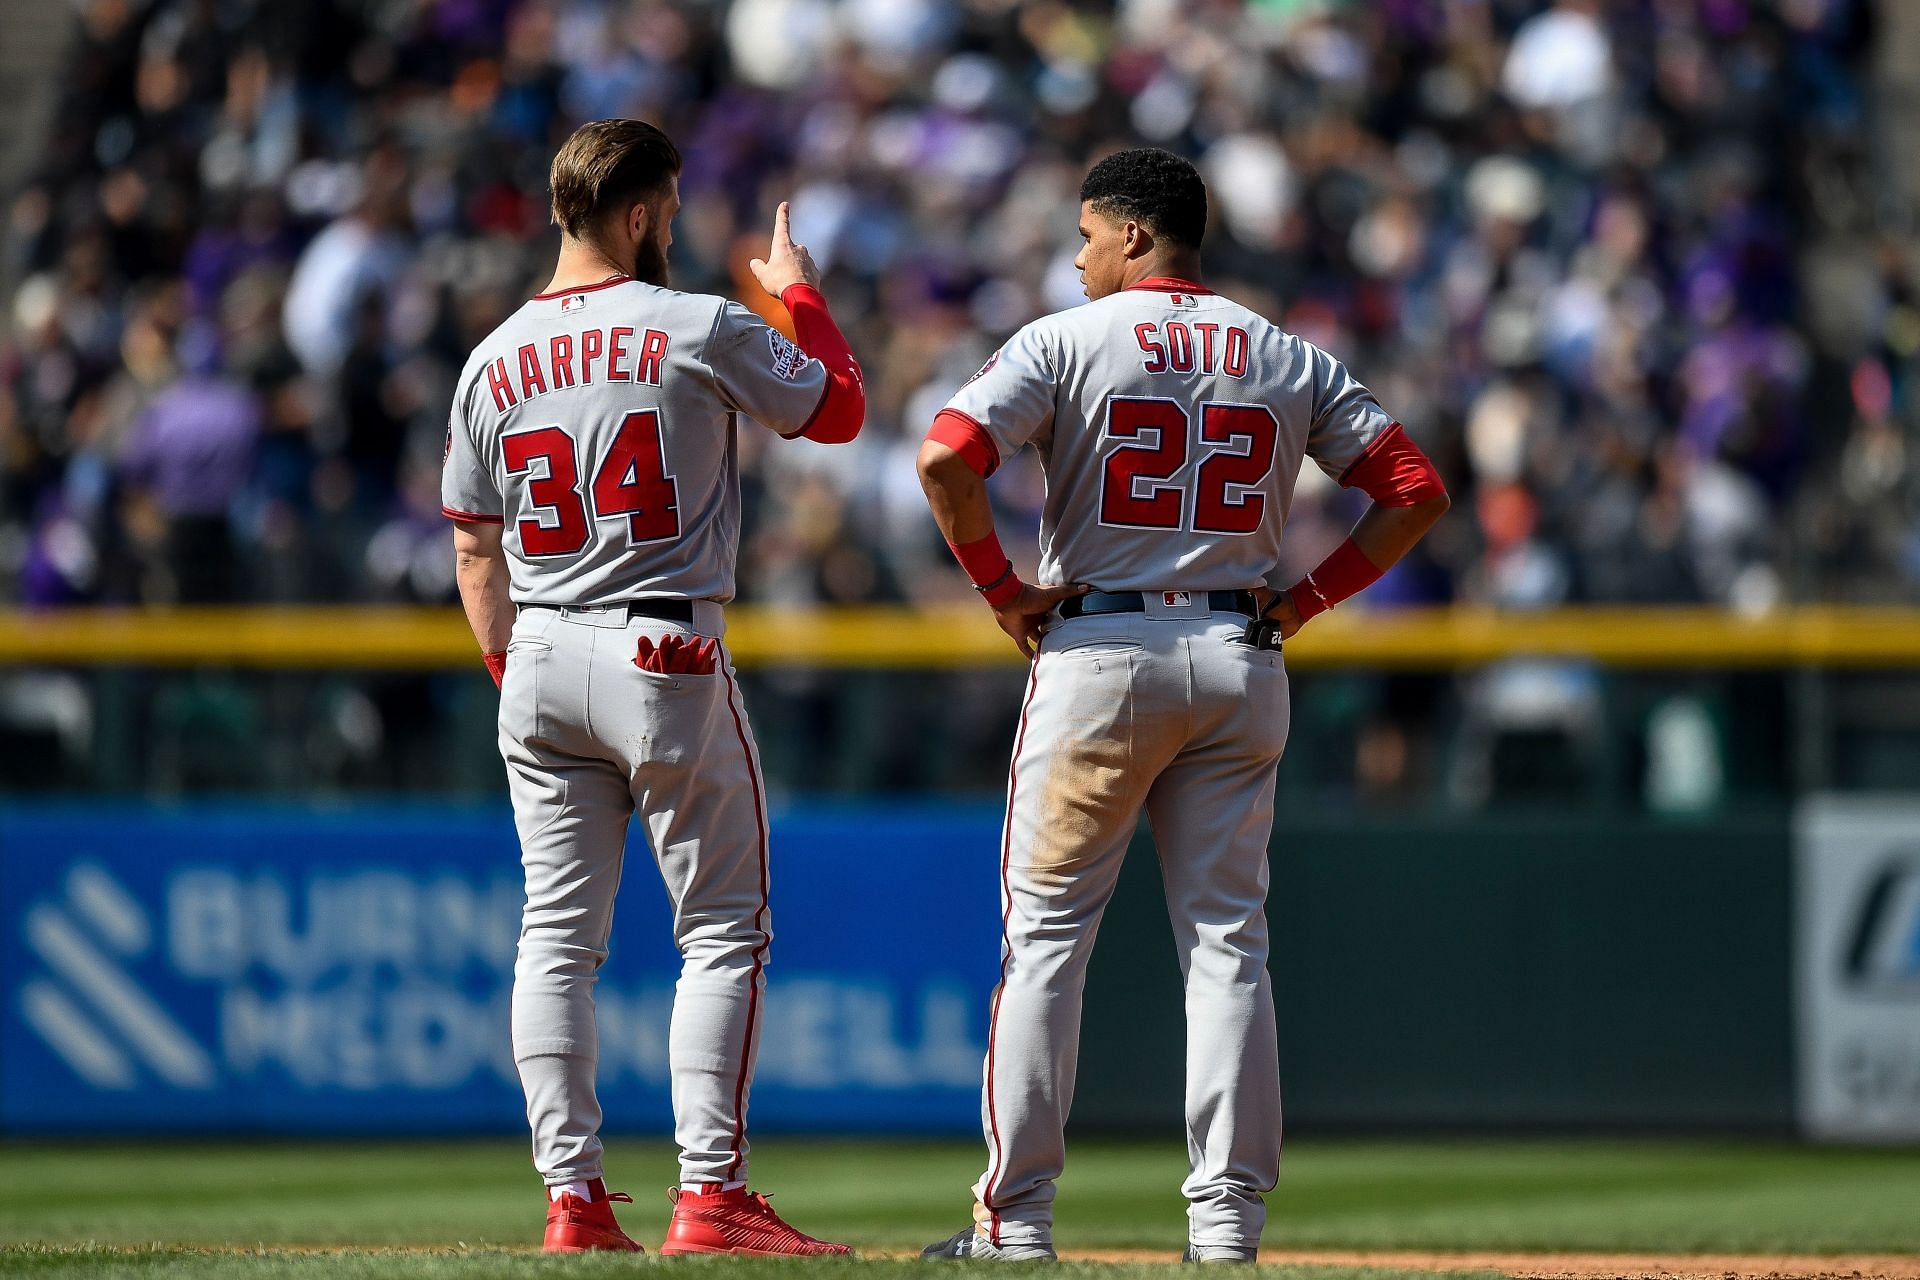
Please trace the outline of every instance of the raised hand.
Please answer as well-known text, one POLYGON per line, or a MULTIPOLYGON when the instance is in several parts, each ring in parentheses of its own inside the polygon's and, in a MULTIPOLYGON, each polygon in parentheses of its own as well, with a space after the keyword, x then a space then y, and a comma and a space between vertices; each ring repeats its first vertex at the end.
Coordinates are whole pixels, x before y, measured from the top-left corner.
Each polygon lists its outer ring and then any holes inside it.
POLYGON ((791 237, 789 225, 789 204, 783 200, 777 207, 769 254, 766 259, 755 258, 750 261, 749 268, 763 289, 777 297, 786 289, 795 284, 803 283, 819 288, 820 274, 805 246, 795 244, 791 237))

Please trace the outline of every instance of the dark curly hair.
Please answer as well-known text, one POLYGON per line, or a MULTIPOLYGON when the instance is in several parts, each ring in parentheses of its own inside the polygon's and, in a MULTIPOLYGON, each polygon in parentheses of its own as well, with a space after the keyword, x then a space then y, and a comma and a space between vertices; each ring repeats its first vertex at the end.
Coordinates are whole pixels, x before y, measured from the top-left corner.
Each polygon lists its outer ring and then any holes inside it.
POLYGON ((1147 227, 1154 235, 1194 250, 1200 248, 1207 220, 1207 195, 1205 185, 1195 167, 1188 160, 1160 148, 1136 148, 1119 151, 1098 162, 1089 172, 1080 191, 1080 199, 1105 216, 1137 221, 1147 227))

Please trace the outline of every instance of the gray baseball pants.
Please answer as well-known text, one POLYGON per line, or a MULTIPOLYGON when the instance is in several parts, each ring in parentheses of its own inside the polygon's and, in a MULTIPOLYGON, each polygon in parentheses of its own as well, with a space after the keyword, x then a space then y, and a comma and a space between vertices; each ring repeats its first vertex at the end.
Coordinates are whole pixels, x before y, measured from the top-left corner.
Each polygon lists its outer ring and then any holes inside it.
POLYGON ((1208 614, 1203 594, 1175 608, 1150 596, 1150 612, 1088 616, 1057 623, 1048 631, 1033 667, 1013 756, 1002 858, 1003 958, 989 1034, 982 1101, 990 1164, 975 1187, 977 1220, 997 1244, 1051 1242, 1055 1182, 1065 1166, 1064 1129, 1074 1090, 1085 971, 1097 930, 1143 805, 1155 836, 1185 989, 1189 1237, 1194 1244, 1257 1246, 1265 1220, 1263 1196, 1277 1181, 1281 1138, 1280 1091, 1265 912, 1275 776, 1289 724, 1287 680, 1280 654, 1239 643, 1245 617, 1208 614))
POLYGON ((767 892, 767 821, 758 757, 728 657, 711 675, 659 674, 635 666, 639 638, 721 636, 725 629, 719 605, 697 601, 693 626, 629 616, 625 606, 559 610, 525 607, 515 622, 501 698, 498 733, 522 850, 526 895, 512 998, 513 1050, 526 1095, 535 1166, 549 1186, 602 1176, 601 1112, 593 1083, 598 1053, 593 992, 607 946, 631 817, 638 814, 672 904, 674 939, 682 960, 669 1033, 671 1091, 683 1183, 746 1180, 746 1111, 758 1039, 770 931, 767 892))

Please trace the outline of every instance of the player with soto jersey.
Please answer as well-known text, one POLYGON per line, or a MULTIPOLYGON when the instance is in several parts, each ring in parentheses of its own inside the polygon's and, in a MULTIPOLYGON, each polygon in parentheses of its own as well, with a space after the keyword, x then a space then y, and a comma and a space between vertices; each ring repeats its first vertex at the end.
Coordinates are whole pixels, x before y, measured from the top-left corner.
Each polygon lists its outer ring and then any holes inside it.
POLYGON ((1191 164, 1165 151, 1143 148, 1115 153, 1092 168, 1081 190, 1079 268, 1089 303, 1021 328, 936 417, 918 467, 938 525, 1002 628, 1033 661, 1013 752, 1001 859, 1002 965, 989 1025, 982 1108, 989 1163, 974 1187, 974 1224, 925 1250, 925 1257, 988 1260, 1052 1260, 1053 1201, 1074 1085, 1086 960, 1142 807, 1153 825, 1186 991, 1189 1262, 1253 1262, 1281 1150, 1280 1091, 1265 909, 1276 768, 1288 733, 1288 693, 1281 644, 1310 619, 1370 584, 1417 542, 1449 506, 1444 487, 1425 456, 1339 361, 1199 282, 1207 193, 1191 164), (1298 470, 1306 459, 1374 500, 1348 540, 1308 576, 1281 589, 1280 542, 1298 470), (997 538, 983 480, 1006 458, 1031 443, 1046 474, 1038 576, 1045 586, 1023 584, 997 538))

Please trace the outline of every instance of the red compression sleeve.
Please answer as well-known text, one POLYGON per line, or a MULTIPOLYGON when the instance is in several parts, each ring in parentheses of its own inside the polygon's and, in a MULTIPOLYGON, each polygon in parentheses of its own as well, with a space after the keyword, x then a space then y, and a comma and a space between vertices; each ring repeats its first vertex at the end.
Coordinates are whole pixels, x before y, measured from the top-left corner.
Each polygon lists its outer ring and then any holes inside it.
POLYGON ((497 688, 502 686, 507 662, 507 653, 502 651, 483 654, 483 661, 497 688))
POLYGON ((1445 486, 1431 462, 1397 422, 1376 438, 1342 476, 1340 482, 1345 487, 1359 488, 1378 504, 1386 506, 1408 506, 1446 494, 1445 486))
POLYGON ((856 438, 864 421, 865 403, 860 367, 818 289, 800 282, 785 289, 780 298, 793 317, 797 343, 806 354, 821 361, 827 370, 827 386, 818 405, 799 435, 824 444, 847 443, 856 438))
POLYGON ((938 413, 926 437, 953 449, 974 472, 983 478, 990 476, 997 469, 999 462, 997 447, 981 425, 969 416, 949 408, 938 413))
POLYGON ((1290 589, 1289 593, 1303 622, 1339 604, 1378 580, 1383 571, 1372 563, 1350 537, 1332 552, 1318 567, 1290 589))
POLYGON ((997 607, 1015 598, 1022 589, 1022 584, 996 534, 991 532, 983 538, 964 544, 949 543, 950 549, 971 581, 989 604, 997 607))

